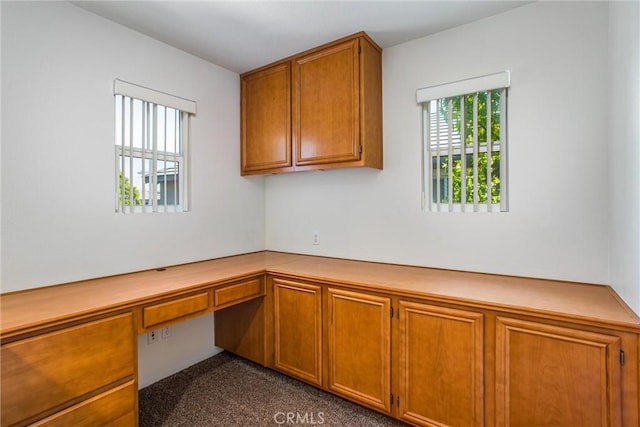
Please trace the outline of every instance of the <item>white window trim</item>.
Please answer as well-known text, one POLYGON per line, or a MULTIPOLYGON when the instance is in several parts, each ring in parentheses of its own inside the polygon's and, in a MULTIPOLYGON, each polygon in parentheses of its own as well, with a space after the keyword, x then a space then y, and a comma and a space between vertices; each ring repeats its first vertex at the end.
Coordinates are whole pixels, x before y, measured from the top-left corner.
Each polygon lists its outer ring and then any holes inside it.
POLYGON ((191 114, 196 114, 197 106, 196 102, 191 100, 152 89, 148 88, 121 80, 115 78, 114 83, 114 95, 122 95, 141 100, 170 107, 191 114))
POLYGON ((505 71, 478 77, 466 79, 448 83, 436 85, 418 89, 416 95, 417 99, 417 103, 421 104, 435 99, 448 98, 471 93, 491 90, 499 88, 507 88, 511 86, 510 71, 505 71))

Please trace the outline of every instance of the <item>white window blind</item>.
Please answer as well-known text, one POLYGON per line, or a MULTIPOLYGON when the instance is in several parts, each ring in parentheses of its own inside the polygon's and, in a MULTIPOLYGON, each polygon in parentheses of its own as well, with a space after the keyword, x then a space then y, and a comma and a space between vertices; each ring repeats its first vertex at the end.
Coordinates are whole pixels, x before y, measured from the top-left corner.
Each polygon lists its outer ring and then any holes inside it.
POLYGON ((188 210, 188 151, 190 135, 189 118, 196 110, 196 102, 118 80, 114 81, 116 132, 115 168, 116 172, 116 211, 123 213, 179 212, 188 210))
POLYGON ((423 119, 423 208, 431 211, 462 212, 504 212, 508 210, 507 171, 507 89, 510 85, 510 73, 505 72, 425 88, 417 90, 417 101, 422 105, 423 119))

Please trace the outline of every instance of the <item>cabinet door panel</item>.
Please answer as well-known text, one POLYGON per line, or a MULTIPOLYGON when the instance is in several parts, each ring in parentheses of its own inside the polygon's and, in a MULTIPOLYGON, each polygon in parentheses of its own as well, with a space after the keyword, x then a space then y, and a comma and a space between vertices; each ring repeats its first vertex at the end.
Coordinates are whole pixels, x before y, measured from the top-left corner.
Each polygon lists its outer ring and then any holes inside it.
POLYGON ((621 425, 620 402, 620 367, 619 363, 620 341, 619 337, 501 317, 497 319, 496 342, 496 420, 498 426, 533 426, 617 426, 621 425))
POLYGON ((287 62, 249 75, 243 76, 241 84, 242 96, 242 134, 241 138, 242 172, 246 173, 268 169, 292 166, 291 153, 291 63, 287 62))
POLYGON ((321 287, 277 279, 274 279, 274 326, 275 336, 274 367, 302 379, 318 385, 322 385, 322 310, 321 287))
POLYGON ((399 417, 407 421, 421 425, 483 426, 483 314, 416 303, 400 301, 399 344, 399 417))
POLYGON ((329 289, 329 325, 328 330, 329 364, 328 385, 329 389, 373 408, 389 413, 391 409, 390 402, 390 356, 391 352, 390 339, 391 320, 390 315, 391 302, 389 298, 336 289, 329 289))
POLYGON ((311 165, 352 161, 360 159, 359 142, 360 119, 359 112, 359 75, 358 40, 356 39, 295 59, 294 66, 294 138, 296 144, 296 165, 311 165))

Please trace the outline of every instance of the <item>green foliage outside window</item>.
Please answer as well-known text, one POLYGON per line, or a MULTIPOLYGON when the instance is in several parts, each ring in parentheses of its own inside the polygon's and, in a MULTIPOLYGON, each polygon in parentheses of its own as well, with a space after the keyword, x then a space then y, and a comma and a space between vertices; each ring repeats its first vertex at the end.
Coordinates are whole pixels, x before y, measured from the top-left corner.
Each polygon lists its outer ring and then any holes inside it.
MULTIPOLYGON (((491 95, 491 118, 489 128, 487 124, 487 92, 479 92, 477 98, 477 137, 479 150, 478 155, 477 176, 478 188, 478 203, 486 203, 488 195, 487 174, 487 154, 485 149, 487 141, 487 132, 490 127, 491 142, 500 141, 501 90, 492 90, 491 95)), ((473 103, 474 93, 461 97, 451 97, 452 133, 462 135, 462 126, 464 126, 464 151, 466 155, 466 174, 465 179, 466 203, 474 203, 473 141, 474 137, 473 103), (461 98, 464 98, 464 120, 461 120, 461 98)), ((455 150, 452 159, 453 203, 462 203, 462 159, 459 150, 455 150)), ((501 155, 500 151, 491 151, 491 203, 500 203, 500 167, 501 155)), ((448 155, 440 155, 440 203, 448 203, 449 199, 447 178, 449 172, 448 155)), ((440 101, 438 112, 440 121, 448 123, 449 111, 448 99, 440 101)), ((437 186, 437 159, 434 154, 432 158, 433 184, 437 186)), ((434 186, 433 201, 437 203, 437 194, 434 186)), ((492 144, 492 150, 500 149, 492 144)))
MULTIPOLYGON (((132 187, 129 178, 125 176, 124 177, 121 171, 119 174, 119 184, 118 188, 119 194, 123 194, 123 186, 124 188, 124 205, 131 205, 131 193, 133 190, 133 205, 143 205, 142 200, 139 189, 136 186, 132 187)), ((121 205, 123 201, 123 197, 118 197, 118 203, 121 205)))

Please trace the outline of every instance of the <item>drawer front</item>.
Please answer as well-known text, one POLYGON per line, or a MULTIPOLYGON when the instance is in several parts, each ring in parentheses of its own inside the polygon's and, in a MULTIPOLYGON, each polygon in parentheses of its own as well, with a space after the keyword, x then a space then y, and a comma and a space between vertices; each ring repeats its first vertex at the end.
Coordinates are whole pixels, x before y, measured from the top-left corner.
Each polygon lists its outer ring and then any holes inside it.
POLYGON ((217 289, 214 289, 214 308, 221 308, 259 297, 264 295, 264 288, 262 278, 256 278, 250 280, 217 289))
POLYGON ((2 380, 1 425, 10 425, 35 416, 103 387, 134 374, 135 359, 133 317, 131 313, 94 321, 3 345, 1 351, 2 364, 1 368, 2 380))
POLYGON ((34 424, 32 426, 63 427, 70 426, 79 427, 106 426, 135 425, 135 402, 137 391, 136 384, 133 380, 78 404, 72 407, 53 415, 34 424))
POLYGON ((206 312, 209 306, 209 293, 206 291, 200 293, 161 303, 148 306, 143 309, 143 326, 145 329, 185 317, 206 312))

